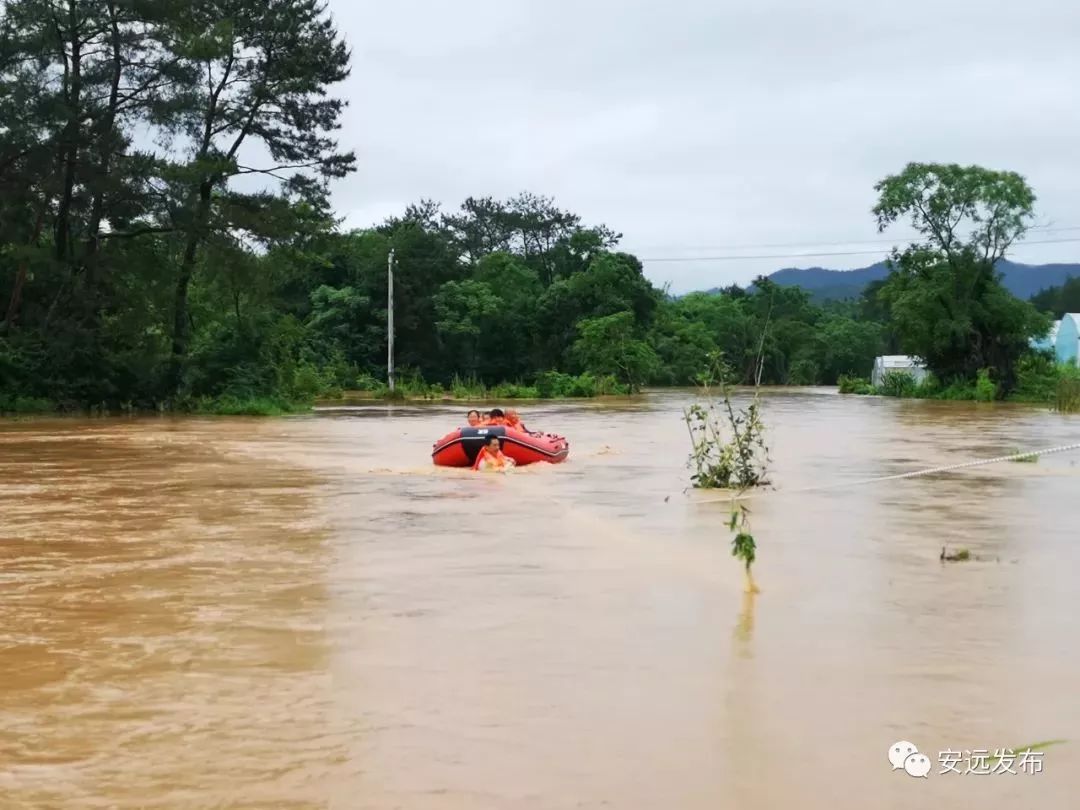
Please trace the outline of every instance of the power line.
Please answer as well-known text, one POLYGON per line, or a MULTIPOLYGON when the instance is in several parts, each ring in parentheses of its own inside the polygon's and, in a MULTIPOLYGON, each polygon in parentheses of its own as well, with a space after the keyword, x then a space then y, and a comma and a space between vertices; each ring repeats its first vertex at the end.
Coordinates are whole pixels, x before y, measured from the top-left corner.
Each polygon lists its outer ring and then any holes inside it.
MULTIPOLYGON (((649 248, 669 248, 688 251, 699 250, 710 250, 725 251, 809 247, 828 247, 854 245, 869 245, 874 244, 891 245, 901 242, 915 240, 920 238, 920 234, 912 234, 891 239, 856 239, 815 242, 760 243, 737 245, 640 245, 632 246, 635 251, 642 251, 649 248)), ((1041 233, 1075 232, 1080 230, 1080 226, 1064 227, 1034 226, 1029 231, 1037 230, 1041 233)), ((819 254, 823 255, 843 255, 841 254, 819 254)))
MULTIPOLYGON (((748 260, 808 258, 843 256, 870 255, 884 256, 885 252, 878 250, 862 250, 860 251, 845 251, 775 254, 741 255, 724 255, 677 257, 661 257, 641 258, 642 262, 668 263, 673 262, 729 261, 748 260)), ((1073 238, 1040 240, 1015 243, 1014 248, 1018 248, 1033 245, 1076 243, 1080 241, 1080 237, 1073 238)))

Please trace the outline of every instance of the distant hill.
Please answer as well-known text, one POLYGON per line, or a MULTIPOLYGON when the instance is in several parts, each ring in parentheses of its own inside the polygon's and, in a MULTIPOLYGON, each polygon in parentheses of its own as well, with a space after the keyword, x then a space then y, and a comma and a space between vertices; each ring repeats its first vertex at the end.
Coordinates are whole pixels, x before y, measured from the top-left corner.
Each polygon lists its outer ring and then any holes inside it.
POLYGON ((781 286, 799 286, 811 293, 811 297, 817 301, 834 300, 859 297, 865 287, 872 282, 881 280, 887 277, 889 271, 885 262, 879 262, 868 267, 852 270, 832 270, 818 267, 801 269, 797 268, 785 268, 770 274, 769 279, 781 286))
MULTIPOLYGON (((808 268, 785 268, 772 273, 769 278, 781 286, 799 286, 809 292, 813 300, 818 301, 857 298, 869 283, 884 279, 888 274, 886 262, 879 262, 868 267, 852 270, 832 270, 818 267, 808 268)), ((1004 275, 1004 284, 1014 295, 1025 300, 1046 288, 1061 285, 1070 277, 1080 277, 1080 263, 1065 264, 1026 265, 1003 260, 998 266, 1004 275)))

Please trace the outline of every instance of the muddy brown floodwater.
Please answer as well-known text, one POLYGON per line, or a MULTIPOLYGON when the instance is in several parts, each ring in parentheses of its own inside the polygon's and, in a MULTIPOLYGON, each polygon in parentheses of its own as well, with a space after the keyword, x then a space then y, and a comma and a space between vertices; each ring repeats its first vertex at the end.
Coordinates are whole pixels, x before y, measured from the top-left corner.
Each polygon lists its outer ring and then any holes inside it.
POLYGON ((799 494, 794 489, 1080 441, 1080 420, 1033 409, 841 397, 821 390, 769 393, 765 406, 777 490, 752 501, 761 596, 745 598, 722 506, 687 497, 685 392, 655 393, 635 402, 528 405, 525 423, 571 437, 570 461, 491 476, 432 467, 431 443, 457 424, 466 405, 339 407, 296 418, 31 420, 0 425, 0 808, 309 808, 442 810, 446 808, 784 809, 1041 808, 1074 806, 1080 776, 1080 453, 1046 456, 1034 464, 1003 463, 952 474, 799 494), (1044 750, 1041 773, 940 774, 939 752, 1015 747, 1053 739, 1068 740, 1044 750), (913 741, 933 762, 926 780, 890 769, 886 750, 897 740, 913 741), (969 549, 982 560, 942 565, 941 546, 969 549))

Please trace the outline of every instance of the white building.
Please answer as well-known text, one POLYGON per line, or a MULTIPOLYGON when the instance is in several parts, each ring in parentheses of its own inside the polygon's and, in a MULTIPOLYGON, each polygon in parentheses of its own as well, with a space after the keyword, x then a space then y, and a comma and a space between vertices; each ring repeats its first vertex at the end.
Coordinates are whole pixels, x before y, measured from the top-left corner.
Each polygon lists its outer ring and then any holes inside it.
POLYGON ((892 372, 901 372, 909 374, 913 377, 916 383, 921 383, 926 377, 928 372, 924 364, 917 358, 900 355, 888 355, 875 358, 871 379, 871 384, 876 387, 882 385, 885 374, 892 372))
POLYGON ((1058 324, 1055 334, 1055 353, 1058 363, 1077 365, 1080 361, 1080 313, 1066 313, 1058 324))

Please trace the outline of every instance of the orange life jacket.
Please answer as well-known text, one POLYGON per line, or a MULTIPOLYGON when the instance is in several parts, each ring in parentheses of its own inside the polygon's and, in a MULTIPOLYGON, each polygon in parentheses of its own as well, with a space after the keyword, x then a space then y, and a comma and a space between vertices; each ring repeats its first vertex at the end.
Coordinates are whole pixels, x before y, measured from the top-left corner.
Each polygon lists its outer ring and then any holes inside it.
POLYGON ((477 471, 485 461, 490 461, 495 467, 502 468, 506 466, 506 457, 501 450, 493 451, 486 446, 481 449, 477 457, 472 469, 477 471))

